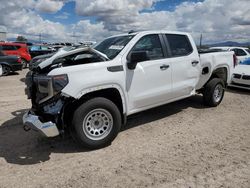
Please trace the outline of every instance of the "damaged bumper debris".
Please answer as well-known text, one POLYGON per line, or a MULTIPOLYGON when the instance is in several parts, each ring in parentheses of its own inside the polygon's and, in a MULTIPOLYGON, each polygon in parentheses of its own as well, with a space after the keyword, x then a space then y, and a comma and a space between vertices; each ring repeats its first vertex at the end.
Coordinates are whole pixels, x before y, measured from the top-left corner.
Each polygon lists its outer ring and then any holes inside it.
POLYGON ((41 133, 47 137, 54 137, 58 135, 59 135, 59 131, 55 123, 54 123, 50 121, 46 122, 42 122, 40 121, 38 116, 34 115, 30 112, 29 112, 25 114, 24 114, 23 118, 24 130, 29 131, 29 130, 33 130, 37 131, 41 133))

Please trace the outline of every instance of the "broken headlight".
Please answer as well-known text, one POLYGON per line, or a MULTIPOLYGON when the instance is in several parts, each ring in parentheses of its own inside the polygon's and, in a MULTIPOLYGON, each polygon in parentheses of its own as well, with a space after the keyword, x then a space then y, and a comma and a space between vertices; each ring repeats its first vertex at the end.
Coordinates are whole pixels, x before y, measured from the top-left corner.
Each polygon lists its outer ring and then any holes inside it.
POLYGON ((35 81, 37 84, 38 93, 36 95, 36 100, 40 103, 44 102, 51 98, 60 92, 68 83, 68 76, 65 74, 61 75, 49 76, 40 76, 35 78, 35 81))
POLYGON ((65 74, 61 75, 52 76, 52 82, 54 93, 57 93, 61 91, 68 83, 68 76, 65 74))

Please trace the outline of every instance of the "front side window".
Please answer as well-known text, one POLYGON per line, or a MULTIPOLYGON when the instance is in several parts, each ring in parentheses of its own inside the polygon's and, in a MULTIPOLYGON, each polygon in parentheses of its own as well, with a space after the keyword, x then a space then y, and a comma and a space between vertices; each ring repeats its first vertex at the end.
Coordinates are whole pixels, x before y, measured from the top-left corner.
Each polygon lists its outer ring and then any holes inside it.
POLYGON ((9 49, 9 51, 12 50, 16 50, 15 46, 9 45, 3 45, 2 48, 2 50, 8 51, 9 49))
POLYGON ((41 50, 49 50, 48 47, 44 46, 41 46, 41 50))
POLYGON ((164 58, 164 56, 161 43, 158 35, 157 34, 153 34, 151 35, 147 35, 141 38, 135 45, 132 49, 130 53, 133 52, 145 51, 147 54, 149 60, 152 60, 164 58))
POLYGON ((181 56, 185 56, 191 53, 192 53, 193 50, 189 40, 187 36, 183 35, 170 34, 166 34, 167 39, 170 47, 171 55, 174 57, 181 56))
POLYGON ((247 55, 245 51, 244 53, 244 50, 240 49, 235 49, 237 48, 231 50, 234 51, 236 56, 243 56, 247 55))

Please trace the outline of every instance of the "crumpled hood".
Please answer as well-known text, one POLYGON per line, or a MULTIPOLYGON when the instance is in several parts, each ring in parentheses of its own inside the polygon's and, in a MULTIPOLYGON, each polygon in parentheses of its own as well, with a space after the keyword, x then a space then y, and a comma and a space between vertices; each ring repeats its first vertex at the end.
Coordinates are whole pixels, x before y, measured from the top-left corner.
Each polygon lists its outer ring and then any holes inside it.
POLYGON ((240 74, 250 75, 250 65, 244 65, 241 64, 237 65, 233 71, 233 73, 240 74))
POLYGON ((101 56, 107 60, 108 60, 108 57, 104 54, 92 48, 88 47, 84 47, 82 48, 78 48, 73 50, 67 51, 63 49, 59 50, 59 51, 49 58, 45 60, 37 66, 41 69, 45 69, 44 68, 49 66, 52 65, 54 60, 56 59, 65 57, 73 54, 82 52, 87 51, 94 53, 95 53, 100 56, 101 56))

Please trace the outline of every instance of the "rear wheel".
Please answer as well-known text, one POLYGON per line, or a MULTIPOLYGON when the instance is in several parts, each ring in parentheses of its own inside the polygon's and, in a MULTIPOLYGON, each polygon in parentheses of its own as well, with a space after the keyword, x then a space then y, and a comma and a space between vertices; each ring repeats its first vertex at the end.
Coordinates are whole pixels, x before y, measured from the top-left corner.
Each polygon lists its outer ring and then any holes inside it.
POLYGON ((100 148, 109 145, 114 139, 117 135, 120 130, 121 126, 121 115, 119 110, 115 104, 111 101, 105 98, 94 98, 84 103, 74 112, 72 124, 72 130, 73 136, 79 143, 85 147, 92 149, 100 148))
POLYGON ((4 76, 8 75, 11 71, 11 68, 10 67, 6 65, 2 65, 2 75, 4 76))
POLYGON ((209 106, 214 107, 220 104, 224 96, 224 84, 223 80, 222 80, 218 78, 214 78, 208 82, 205 87, 203 93, 203 100, 205 105, 209 106))

